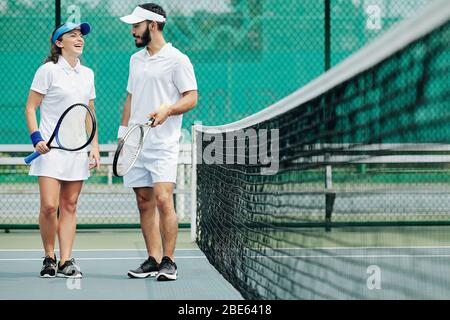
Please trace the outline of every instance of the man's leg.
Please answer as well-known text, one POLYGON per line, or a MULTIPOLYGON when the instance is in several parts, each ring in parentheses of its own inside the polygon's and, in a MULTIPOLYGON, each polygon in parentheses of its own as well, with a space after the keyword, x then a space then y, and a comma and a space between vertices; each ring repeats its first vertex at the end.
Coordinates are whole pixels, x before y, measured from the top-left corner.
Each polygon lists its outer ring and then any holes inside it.
POLYGON ((144 238, 148 254, 148 256, 152 256, 159 262, 161 259, 161 237, 159 225, 159 215, 156 209, 156 203, 153 189, 149 187, 142 187, 138 188, 133 188, 135 193, 138 207, 140 214, 140 220, 141 228, 144 238))
POLYGON ((173 201, 173 195, 174 183, 155 183, 154 188, 157 209, 160 213, 160 225, 163 249, 163 257, 159 266, 159 271, 157 277, 157 281, 176 280, 178 276, 177 267, 174 261, 174 254, 178 230, 178 224, 173 201))
POLYGON ((140 221, 142 233, 145 241, 148 254, 148 259, 146 260, 136 269, 127 271, 130 278, 146 278, 150 276, 156 276, 159 271, 159 262, 161 259, 161 237, 159 229, 159 215, 157 211, 153 189, 149 187, 135 187, 134 190, 140 215, 140 221))
POLYGON ((178 230, 178 223, 173 201, 173 197, 174 183, 160 183, 155 183, 154 187, 154 191, 155 195, 156 205, 160 214, 160 226, 162 241, 163 252, 163 256, 167 256, 173 260, 174 260, 174 253, 175 249, 178 230))

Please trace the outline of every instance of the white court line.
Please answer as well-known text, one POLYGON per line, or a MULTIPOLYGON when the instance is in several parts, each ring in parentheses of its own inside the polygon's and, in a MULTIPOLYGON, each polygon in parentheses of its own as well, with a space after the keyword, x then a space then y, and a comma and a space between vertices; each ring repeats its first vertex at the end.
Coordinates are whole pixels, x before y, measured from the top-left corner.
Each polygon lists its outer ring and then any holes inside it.
MULTIPOLYGON (((77 261, 86 261, 95 260, 93 261, 100 260, 141 260, 146 258, 140 257, 107 257, 105 258, 76 258, 77 261)), ((42 258, 14 258, 10 259, 0 259, 0 262, 5 261, 42 261, 42 258)), ((184 259, 206 259, 206 257, 204 256, 181 256, 179 257, 175 257, 175 260, 184 259)))
POLYGON ((247 248, 244 249, 249 250, 261 251, 268 250, 282 250, 286 251, 293 250, 356 250, 371 249, 369 250, 376 249, 450 249, 450 246, 394 246, 390 247, 386 246, 381 246, 379 247, 314 247, 308 248, 304 247, 290 248, 247 248))
MULTIPOLYGON (((112 252, 117 251, 117 252, 124 251, 148 251, 145 249, 75 249, 71 251, 74 252, 97 252, 108 251, 112 252)), ((42 252, 45 250, 41 249, 0 249, 0 252, 42 252)), ((200 249, 196 248, 192 248, 194 249, 176 249, 175 252, 180 251, 200 251, 200 249)), ((55 249, 56 252, 59 252, 59 249, 55 249)))
MULTIPOLYGON (((355 246, 353 247, 308 247, 286 248, 263 248, 263 250, 350 250, 373 249, 450 249, 450 246, 355 246)), ((253 248, 249 248, 247 249, 251 249, 253 248)), ((257 248, 254 250, 258 250, 257 248)))
POLYGON ((379 246, 377 247, 373 246, 369 246, 367 247, 324 247, 302 248, 298 248, 301 249, 322 250, 349 250, 356 249, 354 250, 365 249, 450 249, 450 246, 379 246))
MULTIPOLYGON (((450 249, 450 246, 396 246, 390 247, 387 246, 383 247, 319 247, 305 248, 301 247, 297 248, 260 248, 262 249, 254 248, 248 248, 247 250, 263 251, 282 250, 286 251, 293 250, 299 251, 314 250, 358 250, 371 249, 369 250, 378 249, 450 249)), ((146 252, 146 249, 75 249, 71 252, 136 252, 146 252)), ((43 249, 0 249, 0 252, 43 252, 43 249)), ((182 249, 176 249, 175 252, 186 251, 201 252, 199 248, 189 249, 184 248, 182 249)), ((273 257, 313 257, 311 256, 270 256, 273 257)), ((342 255, 333 255, 336 257, 345 257, 342 255)), ((55 249, 55 252, 59 252, 59 249, 55 249)), ((351 255, 351 257, 357 257, 357 255, 351 255)))
MULTIPOLYGON (((285 256, 264 256, 248 257, 251 258, 265 259, 268 258, 286 258, 290 259, 295 258, 306 258, 304 259, 313 258, 377 258, 446 258, 450 257, 450 254, 432 254, 428 255, 307 255, 285 256)), ((104 258, 76 258, 76 260, 84 261, 109 260, 142 260, 144 257, 106 257, 104 258)), ((42 258, 8 258, 4 259, 0 259, 0 262, 5 261, 41 261, 42 258)), ((206 259, 206 256, 180 256, 175 259, 206 259)))
POLYGON ((450 257, 450 254, 432 254, 428 255, 319 255, 287 256, 259 256, 255 258, 312 258, 430 258, 439 257, 437 258, 446 257, 450 257))

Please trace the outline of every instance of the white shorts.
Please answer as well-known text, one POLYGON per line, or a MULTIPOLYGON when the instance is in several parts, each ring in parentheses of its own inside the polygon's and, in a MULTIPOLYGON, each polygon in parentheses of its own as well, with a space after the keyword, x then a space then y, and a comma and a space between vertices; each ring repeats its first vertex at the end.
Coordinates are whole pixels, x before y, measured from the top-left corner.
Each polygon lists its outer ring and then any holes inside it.
POLYGON ((139 187, 153 187, 154 183, 163 182, 169 182, 176 184, 178 157, 178 150, 176 152, 160 149, 143 149, 140 154, 134 165, 128 173, 123 178, 125 187, 130 187, 134 188, 139 187))
POLYGON ((89 160, 87 152, 73 152, 56 149, 52 149, 47 153, 38 157, 31 163, 31 167, 29 173, 30 176, 44 176, 53 178, 64 181, 74 181, 85 180, 90 176, 89 167, 89 160))

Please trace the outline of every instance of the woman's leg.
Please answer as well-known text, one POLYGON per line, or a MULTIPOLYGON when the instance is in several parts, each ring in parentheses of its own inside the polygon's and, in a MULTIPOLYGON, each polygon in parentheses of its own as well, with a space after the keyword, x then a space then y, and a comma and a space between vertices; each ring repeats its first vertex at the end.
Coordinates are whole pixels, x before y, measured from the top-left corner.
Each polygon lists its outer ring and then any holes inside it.
POLYGON ((56 235, 58 227, 58 219, 57 215, 60 187, 60 183, 57 179, 41 176, 38 178, 40 191, 40 206, 39 223, 41 236, 45 252, 45 256, 49 256, 55 258, 54 252, 56 235))
POLYGON ((62 181, 59 202, 59 207, 60 211, 59 216, 59 225, 58 232, 60 251, 61 256, 60 259, 60 265, 62 265, 71 258, 76 229, 76 209, 78 198, 84 181, 62 181))

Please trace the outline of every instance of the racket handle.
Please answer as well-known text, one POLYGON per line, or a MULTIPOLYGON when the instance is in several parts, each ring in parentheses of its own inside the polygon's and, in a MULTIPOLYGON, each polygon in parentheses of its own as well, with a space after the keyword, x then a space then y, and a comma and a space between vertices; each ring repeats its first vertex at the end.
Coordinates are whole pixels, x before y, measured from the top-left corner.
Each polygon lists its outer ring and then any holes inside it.
POLYGON ((25 163, 28 164, 29 164, 35 159, 41 155, 39 152, 36 151, 24 158, 25 163))

